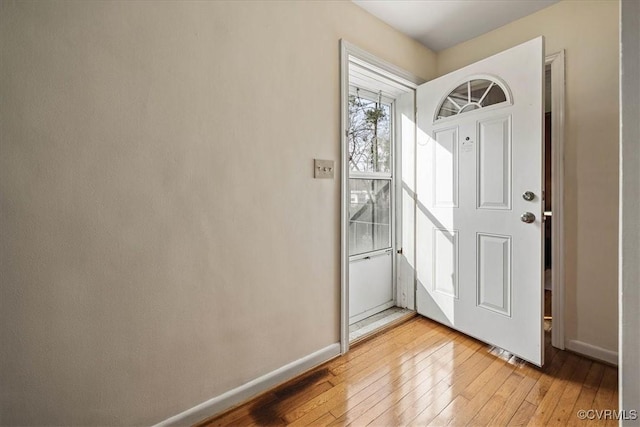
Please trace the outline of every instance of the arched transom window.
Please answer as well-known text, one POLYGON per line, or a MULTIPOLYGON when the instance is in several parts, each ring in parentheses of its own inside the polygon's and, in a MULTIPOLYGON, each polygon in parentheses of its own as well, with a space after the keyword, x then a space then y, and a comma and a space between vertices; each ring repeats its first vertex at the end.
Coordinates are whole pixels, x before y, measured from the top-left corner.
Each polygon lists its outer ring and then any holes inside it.
POLYGON ((441 104, 436 115, 436 120, 461 114, 471 111, 506 102, 510 100, 507 93, 500 83, 486 78, 472 79, 460 85, 448 94, 441 104))

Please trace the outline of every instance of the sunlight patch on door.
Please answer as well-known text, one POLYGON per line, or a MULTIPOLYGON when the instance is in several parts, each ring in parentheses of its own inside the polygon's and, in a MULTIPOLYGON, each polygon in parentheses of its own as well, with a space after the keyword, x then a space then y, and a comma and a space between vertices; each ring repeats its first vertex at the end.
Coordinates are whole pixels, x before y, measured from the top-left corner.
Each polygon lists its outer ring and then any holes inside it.
POLYGON ((458 230, 453 230, 439 229, 433 228, 433 268, 432 287, 434 291, 449 297, 458 298, 458 230))

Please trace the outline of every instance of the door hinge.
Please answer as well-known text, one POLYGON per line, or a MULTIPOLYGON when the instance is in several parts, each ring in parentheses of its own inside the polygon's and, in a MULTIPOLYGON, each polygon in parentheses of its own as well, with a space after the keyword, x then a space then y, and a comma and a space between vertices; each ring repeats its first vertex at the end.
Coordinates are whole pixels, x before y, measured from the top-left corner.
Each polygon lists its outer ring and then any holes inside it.
POLYGON ((403 248, 401 248, 397 250, 397 254, 398 254, 402 255, 403 253, 403 248))

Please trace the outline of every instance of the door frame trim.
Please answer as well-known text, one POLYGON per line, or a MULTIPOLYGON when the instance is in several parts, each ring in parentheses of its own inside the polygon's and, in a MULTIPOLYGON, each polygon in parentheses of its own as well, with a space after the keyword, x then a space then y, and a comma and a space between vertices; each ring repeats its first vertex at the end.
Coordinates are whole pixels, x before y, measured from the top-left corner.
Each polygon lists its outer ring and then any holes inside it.
POLYGON ((551 161, 552 177, 552 241, 551 245, 552 271, 552 313, 553 325, 551 333, 552 345, 557 348, 565 350, 565 263, 564 248, 565 244, 564 229, 564 184, 565 118, 565 50, 560 51, 546 56, 545 65, 551 65, 551 106, 552 127, 551 131, 552 145, 551 161))
MULTIPOLYGON (((348 147, 346 132, 348 120, 349 78, 349 57, 356 58, 360 66, 365 67, 385 78, 389 79, 414 90, 424 81, 420 78, 392 64, 377 57, 341 38, 340 43, 340 137, 341 144, 340 149, 340 174, 341 178, 340 223, 340 353, 345 354, 349 349, 349 268, 348 235, 349 207, 346 201, 349 193, 348 182, 349 173, 348 164, 345 160, 348 147)), ((396 141, 394 150, 397 151, 400 144, 396 141)), ((400 220, 396 215, 396 221, 400 220)), ((400 172, 396 170, 396 175, 400 172)))

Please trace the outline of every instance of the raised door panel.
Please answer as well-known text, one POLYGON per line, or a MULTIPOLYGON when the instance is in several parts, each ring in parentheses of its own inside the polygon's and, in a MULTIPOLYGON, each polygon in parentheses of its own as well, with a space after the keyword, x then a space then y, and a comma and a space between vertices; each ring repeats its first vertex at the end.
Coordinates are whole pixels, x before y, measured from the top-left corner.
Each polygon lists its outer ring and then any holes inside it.
POLYGON ((511 275, 512 266, 511 243, 511 236, 506 236, 478 233, 477 238, 477 302, 478 306, 510 317, 511 311, 511 288, 512 284, 511 275))
POLYGON ((477 200, 479 209, 511 209, 511 203, 512 164, 511 153, 511 118, 508 116, 479 121, 477 127, 478 138, 477 151, 477 200))

